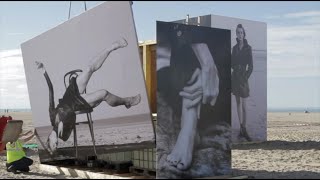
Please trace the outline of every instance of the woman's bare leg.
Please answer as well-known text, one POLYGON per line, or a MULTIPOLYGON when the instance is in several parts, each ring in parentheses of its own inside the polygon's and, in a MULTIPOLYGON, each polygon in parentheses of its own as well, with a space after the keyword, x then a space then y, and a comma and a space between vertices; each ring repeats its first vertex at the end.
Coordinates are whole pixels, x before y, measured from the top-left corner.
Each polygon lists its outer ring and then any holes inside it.
POLYGON ((183 170, 187 170, 190 166, 192 162, 192 159, 195 142, 198 138, 197 130, 198 114, 198 108, 201 104, 201 101, 197 106, 190 108, 186 108, 187 101, 192 101, 183 97, 183 101, 181 123, 182 126, 175 145, 172 151, 167 157, 167 161, 172 165, 177 167, 178 169, 183 170))
POLYGON ((247 99, 245 98, 241 98, 242 106, 243 119, 242 119, 244 127, 246 124, 246 120, 247 110, 246 105, 247 99))
POLYGON ((92 108, 95 108, 96 107, 103 101, 107 102, 110 106, 114 107, 123 105, 127 108, 131 108, 129 107, 134 106, 140 103, 141 99, 141 98, 140 94, 130 97, 123 97, 125 98, 119 97, 111 93, 106 90, 100 90, 95 92, 81 95, 89 104, 92 108))
POLYGON ((94 58, 93 59, 90 63, 77 78, 77 83, 79 90, 80 94, 83 94, 91 77, 94 72, 101 68, 101 67, 111 52, 120 48, 126 47, 128 43, 127 42, 125 39, 121 39, 111 44, 111 48, 106 49, 94 58))
POLYGON ((246 126, 247 122, 246 124, 247 120, 247 98, 241 98, 242 104, 243 120, 243 128, 242 126, 243 130, 243 136, 249 141, 251 141, 251 139, 247 132, 246 126))
POLYGON ((242 131, 243 119, 242 121, 243 114, 242 116, 241 98, 239 96, 235 96, 236 100, 237 112, 238 117, 240 126, 240 135, 242 131))

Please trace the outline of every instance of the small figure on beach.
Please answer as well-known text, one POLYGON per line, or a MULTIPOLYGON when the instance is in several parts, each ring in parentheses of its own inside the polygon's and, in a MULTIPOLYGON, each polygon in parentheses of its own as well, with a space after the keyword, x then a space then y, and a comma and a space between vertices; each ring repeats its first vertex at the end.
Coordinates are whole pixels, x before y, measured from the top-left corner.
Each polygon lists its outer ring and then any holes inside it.
POLYGON ((20 130, 19 129, 20 133, 18 140, 14 142, 9 142, 6 144, 7 158, 6 167, 8 172, 12 172, 15 174, 19 172, 17 171, 24 172, 29 172, 30 170, 29 166, 33 165, 33 160, 27 157, 22 145, 29 141, 34 137, 34 133, 31 131, 25 132, 27 133, 22 133, 22 127, 20 130))

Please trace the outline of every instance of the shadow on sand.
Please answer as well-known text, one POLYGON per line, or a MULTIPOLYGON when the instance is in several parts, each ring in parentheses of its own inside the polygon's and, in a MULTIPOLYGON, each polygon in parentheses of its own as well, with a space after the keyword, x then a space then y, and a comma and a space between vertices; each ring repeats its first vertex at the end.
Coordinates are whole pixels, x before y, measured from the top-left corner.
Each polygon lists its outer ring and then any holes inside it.
POLYGON ((302 171, 282 172, 269 171, 261 170, 254 171, 250 170, 243 170, 233 169, 233 176, 248 176, 249 179, 319 179, 320 175, 320 173, 308 171, 302 171))
POLYGON ((272 150, 312 150, 312 149, 316 150, 320 150, 320 142, 312 141, 297 142, 281 141, 268 141, 266 142, 255 143, 245 144, 233 144, 232 147, 233 150, 251 150, 255 149, 272 150))

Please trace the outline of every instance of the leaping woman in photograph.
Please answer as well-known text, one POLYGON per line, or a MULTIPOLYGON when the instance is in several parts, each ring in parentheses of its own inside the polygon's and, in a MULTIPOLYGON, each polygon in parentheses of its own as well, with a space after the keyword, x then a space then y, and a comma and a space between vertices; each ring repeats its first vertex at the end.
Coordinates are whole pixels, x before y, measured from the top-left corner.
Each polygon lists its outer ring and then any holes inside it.
POLYGON ((105 50, 95 58, 93 60, 87 67, 82 70, 78 70, 72 71, 66 74, 67 75, 71 74, 68 85, 62 99, 59 99, 59 103, 55 108, 53 85, 45 68, 43 63, 37 61, 35 62, 37 67, 44 74, 49 90, 49 112, 51 124, 53 129, 48 138, 47 145, 51 154, 56 151, 58 144, 58 138, 64 141, 68 140, 76 122, 76 115, 80 112, 84 112, 89 113, 103 101, 104 101, 109 105, 113 107, 124 105, 127 108, 139 104, 141 100, 140 94, 130 97, 119 97, 104 89, 90 93, 86 93, 86 89, 89 81, 93 73, 100 69, 110 53, 120 48, 124 48, 128 45, 126 39, 120 39, 112 44, 111 48, 105 50))
POLYGON ((251 141, 251 139, 247 132, 246 126, 247 118, 247 99, 249 96, 249 92, 250 92, 248 80, 253 71, 253 67, 252 50, 246 39, 246 34, 242 24, 238 24, 236 29, 237 43, 232 49, 232 58, 231 62, 232 66, 232 92, 235 96, 236 100, 238 117, 240 122, 240 132, 239 136, 244 137, 247 141, 251 141))

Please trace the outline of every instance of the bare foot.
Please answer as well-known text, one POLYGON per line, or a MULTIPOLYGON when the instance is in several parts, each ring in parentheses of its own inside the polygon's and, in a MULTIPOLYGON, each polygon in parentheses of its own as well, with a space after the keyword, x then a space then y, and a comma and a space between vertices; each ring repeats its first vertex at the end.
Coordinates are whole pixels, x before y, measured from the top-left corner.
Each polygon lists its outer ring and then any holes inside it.
POLYGON ((199 136, 197 133, 197 107, 195 107, 187 109, 186 106, 188 99, 183 99, 183 110, 181 119, 183 125, 177 139, 177 141, 171 153, 167 156, 167 160, 172 166, 176 166, 179 170, 185 171, 186 170, 191 166, 192 162, 194 146, 195 146, 196 140, 198 141, 199 140, 199 136))
POLYGON ((122 38, 119 40, 115 41, 112 45, 112 49, 115 49, 113 50, 117 49, 122 48, 127 46, 128 44, 126 40, 127 39, 122 38))
POLYGON ((126 100, 125 105, 128 110, 131 106, 134 106, 140 103, 141 99, 141 97, 139 93, 138 95, 131 97, 129 97, 125 98, 125 102, 126 100))
POLYGON ((176 144, 173 150, 170 155, 167 156, 167 160, 171 165, 176 167, 180 170, 184 171, 188 169, 192 163, 192 159, 194 146, 196 146, 196 144, 200 143, 200 137, 198 132, 194 138, 192 134, 191 136, 189 133, 189 132, 181 130, 176 144), (187 134, 188 134, 190 135, 186 135, 187 134))

